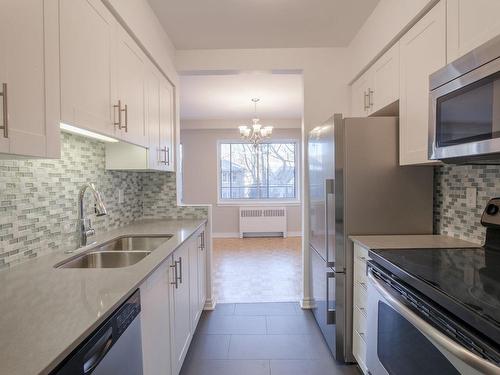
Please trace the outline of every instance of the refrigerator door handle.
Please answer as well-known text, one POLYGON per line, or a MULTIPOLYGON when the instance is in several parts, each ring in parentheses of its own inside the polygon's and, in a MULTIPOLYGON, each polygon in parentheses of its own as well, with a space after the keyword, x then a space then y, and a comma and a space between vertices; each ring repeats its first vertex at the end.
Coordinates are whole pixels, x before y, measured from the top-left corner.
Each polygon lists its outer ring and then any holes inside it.
POLYGON ((327 324, 335 324, 336 322, 336 312, 335 307, 330 307, 329 294, 330 289, 329 284, 330 279, 334 279, 335 277, 335 272, 327 272, 326 289, 326 302, 327 324))
POLYGON ((325 241, 326 259, 327 267, 335 267, 335 261, 330 261, 329 256, 330 249, 329 238, 330 235, 329 230, 329 209, 328 211, 329 205, 329 196, 334 194, 334 179, 325 179, 325 241))

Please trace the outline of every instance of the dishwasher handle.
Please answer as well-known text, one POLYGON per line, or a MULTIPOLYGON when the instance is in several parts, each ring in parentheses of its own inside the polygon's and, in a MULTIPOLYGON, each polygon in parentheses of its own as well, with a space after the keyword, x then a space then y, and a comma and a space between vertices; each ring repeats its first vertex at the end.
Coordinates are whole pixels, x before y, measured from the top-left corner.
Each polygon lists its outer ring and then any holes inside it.
POLYGON ((94 370, 104 357, 113 345, 113 327, 109 327, 105 334, 90 348, 87 354, 85 354, 83 366, 83 374, 90 374, 94 370))

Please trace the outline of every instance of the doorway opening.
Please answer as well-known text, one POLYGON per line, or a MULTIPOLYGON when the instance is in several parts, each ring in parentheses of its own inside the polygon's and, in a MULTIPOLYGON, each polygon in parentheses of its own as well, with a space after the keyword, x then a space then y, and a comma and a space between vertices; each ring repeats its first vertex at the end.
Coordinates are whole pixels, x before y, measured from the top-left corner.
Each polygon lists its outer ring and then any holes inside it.
POLYGON ((212 281, 214 298, 217 303, 273 302, 298 302, 302 296, 302 242, 303 130, 303 83, 301 71, 204 71, 181 73, 180 121, 180 142, 182 146, 182 197, 185 204, 211 204, 213 248, 210 273, 212 281), (272 134, 254 145, 244 137, 239 127, 246 124, 251 129, 257 117, 262 128, 272 126, 272 134), (241 212, 260 212, 261 217, 254 218, 252 225, 246 227, 244 218, 249 215, 241 212), (259 98, 257 109, 253 106, 259 98))

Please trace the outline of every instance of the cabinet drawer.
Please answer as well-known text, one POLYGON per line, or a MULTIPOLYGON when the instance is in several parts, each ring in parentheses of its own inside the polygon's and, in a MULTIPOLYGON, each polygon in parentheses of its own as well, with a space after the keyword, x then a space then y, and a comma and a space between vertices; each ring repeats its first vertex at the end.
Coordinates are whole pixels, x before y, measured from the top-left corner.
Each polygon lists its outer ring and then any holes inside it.
POLYGON ((367 260, 369 260, 368 249, 365 248, 357 244, 354 245, 354 250, 355 260, 361 261, 366 263, 367 260))
POLYGON ((365 314, 358 307, 354 307, 353 312, 353 324, 355 331, 361 335, 365 335, 366 333, 366 319, 367 321, 365 314))
POLYGON ((358 261, 360 260, 355 259, 354 264, 354 282, 365 283, 366 285, 367 281, 366 269, 367 265, 366 262, 358 261))
POLYGON ((353 333, 353 353, 360 367, 366 375, 367 372, 366 361, 366 344, 363 338, 355 331, 353 333))
POLYGON ((354 304, 364 312, 366 312, 367 302, 367 297, 365 285, 364 285, 360 283, 355 283, 354 292, 354 304))

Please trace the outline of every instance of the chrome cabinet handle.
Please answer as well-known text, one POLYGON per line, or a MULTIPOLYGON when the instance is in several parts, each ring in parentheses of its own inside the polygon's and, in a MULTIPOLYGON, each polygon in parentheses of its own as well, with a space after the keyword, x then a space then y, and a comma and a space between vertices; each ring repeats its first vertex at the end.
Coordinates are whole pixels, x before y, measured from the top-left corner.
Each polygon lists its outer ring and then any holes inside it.
POLYGON ((168 148, 164 147, 160 149, 159 150, 160 154, 159 163, 162 164, 167 165, 167 149, 168 148), (161 158, 161 154, 163 153, 165 157, 165 158, 163 161, 161 158))
POLYGON ((205 232, 202 232, 200 235, 200 246, 199 248, 202 252, 205 248, 205 232))
POLYGON ((121 129, 121 121, 122 123, 121 114, 122 111, 121 106, 121 100, 118 100, 118 104, 114 105, 113 104, 113 108, 114 114, 113 112, 114 120, 113 125, 118 127, 118 129, 121 129), (116 111, 118 114, 118 123, 116 120, 116 111))
POLYGON ((170 282, 170 284, 174 285, 177 290, 178 288, 178 276, 177 267, 177 263, 178 262, 174 261, 174 264, 170 265, 171 266, 169 267, 174 269, 174 281, 170 282))
POLYGON ((371 108, 373 108, 373 98, 374 90, 370 89, 368 89, 368 109, 371 108))
POLYGON ((422 333, 433 341, 437 345, 446 351, 450 353, 481 373, 488 374, 498 374, 500 370, 496 365, 475 354, 456 342, 452 340, 424 320, 403 303, 398 300, 389 293, 383 285, 376 278, 371 270, 368 271, 368 278, 377 291, 381 294, 385 301, 390 306, 407 320, 422 333))
POLYGON ((169 165, 170 165, 170 151, 169 147, 165 147, 165 152, 166 164, 169 165))
POLYGON ((122 127, 120 124, 120 129, 124 129, 127 134, 128 130, 128 106, 126 103, 123 110, 122 108, 123 113, 124 111, 125 117, 125 125, 122 127))
POLYGON ((364 110, 367 111, 365 110, 369 109, 369 105, 367 99, 369 99, 369 93, 365 92, 363 93, 364 99, 364 110))
POLYGON ((0 129, 2 129, 4 138, 8 138, 8 104, 7 83, 2 83, 2 91, 0 94, 1 97, 2 95, 3 111, 3 119, 2 126, 0 126, 0 129))
POLYGON ((179 261, 178 262, 180 270, 179 273, 179 281, 182 285, 183 281, 182 268, 182 257, 179 257, 179 261))

